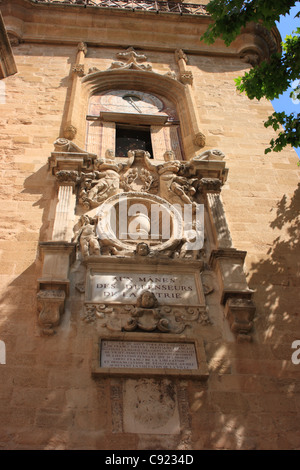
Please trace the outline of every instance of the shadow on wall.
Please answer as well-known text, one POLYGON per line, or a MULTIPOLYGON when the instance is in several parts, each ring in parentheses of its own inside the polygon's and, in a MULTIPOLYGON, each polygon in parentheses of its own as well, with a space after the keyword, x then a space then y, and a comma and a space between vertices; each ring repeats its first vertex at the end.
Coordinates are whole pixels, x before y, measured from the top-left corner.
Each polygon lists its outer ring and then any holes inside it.
POLYGON ((251 273, 248 279, 249 286, 256 290, 255 301, 258 307, 255 328, 255 338, 252 344, 225 343, 220 340, 206 345, 206 349, 210 374, 209 382, 201 390, 195 386, 193 391, 192 406, 193 426, 197 427, 200 436, 194 444, 194 448, 203 449, 300 449, 299 417, 300 365, 292 363, 293 341, 300 339, 300 298, 299 294, 300 280, 300 184, 290 200, 285 194, 278 203, 275 217, 269 225, 272 230, 280 230, 281 234, 274 241, 265 258, 251 265, 251 273))
POLYGON ((278 358, 290 361, 291 353, 291 344, 293 340, 300 339, 300 240, 300 183, 289 202, 285 194, 278 203, 276 216, 270 224, 270 227, 281 231, 281 235, 274 239, 273 245, 267 253, 268 257, 252 265, 251 269, 252 273, 249 281, 252 287, 257 290, 257 298, 264 309, 258 321, 257 329, 262 331, 261 341, 265 343, 272 343, 274 352, 278 354, 278 358), (284 355, 284 343, 288 349, 284 355))

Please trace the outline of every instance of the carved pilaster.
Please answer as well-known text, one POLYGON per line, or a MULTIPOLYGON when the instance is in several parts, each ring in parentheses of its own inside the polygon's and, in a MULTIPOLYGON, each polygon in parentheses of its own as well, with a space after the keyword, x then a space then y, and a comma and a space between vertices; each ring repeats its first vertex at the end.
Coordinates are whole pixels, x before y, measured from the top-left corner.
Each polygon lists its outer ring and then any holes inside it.
POLYGON ((56 207, 56 211, 53 231, 52 240, 56 240, 71 241, 73 234, 73 230, 72 230, 75 213, 76 198, 74 192, 75 185, 78 178, 78 171, 71 171, 61 170, 56 173, 56 177, 59 185, 58 194, 58 202, 56 207))
MULTIPOLYGON (((219 249, 230 248, 232 247, 232 241, 229 229, 227 223, 224 209, 222 201, 220 194, 208 192, 206 198, 207 196, 208 206, 209 212, 212 223, 212 227, 216 244, 219 249)), ((218 185, 220 191, 220 182, 217 178, 217 185, 212 184, 215 182, 206 181, 206 187, 217 190, 218 185)), ((207 178, 206 180, 211 180, 207 178)))
POLYGON ((40 242, 40 255, 43 267, 42 272, 42 276, 38 280, 38 291, 37 296, 39 311, 39 323, 42 328, 42 332, 46 334, 54 334, 53 327, 57 326, 60 322, 60 318, 64 311, 65 300, 69 293, 69 270, 70 264, 74 261, 75 253, 75 244, 63 242, 40 242))

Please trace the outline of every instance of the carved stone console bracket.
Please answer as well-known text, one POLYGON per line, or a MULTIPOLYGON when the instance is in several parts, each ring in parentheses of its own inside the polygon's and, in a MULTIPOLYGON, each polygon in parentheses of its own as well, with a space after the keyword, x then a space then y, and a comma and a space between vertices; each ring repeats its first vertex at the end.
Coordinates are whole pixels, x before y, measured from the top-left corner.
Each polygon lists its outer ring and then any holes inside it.
POLYGON ((216 272, 221 288, 221 297, 220 301, 225 307, 224 313, 229 322, 231 330, 236 335, 238 340, 242 340, 246 339, 251 341, 251 337, 250 333, 253 326, 253 320, 255 312, 255 306, 252 300, 253 292, 248 286, 245 274, 243 270, 243 266, 246 252, 237 250, 233 248, 212 250, 210 261, 210 265, 216 272))
POLYGON ((69 268, 75 258, 75 243, 59 242, 40 242, 40 256, 43 264, 42 275, 38 280, 38 291, 37 296, 39 311, 39 323, 42 329, 42 333, 50 335, 55 333, 53 328, 60 323, 60 319, 64 311, 65 300, 69 293, 69 268))
POLYGON ((87 171, 92 168, 93 168, 94 162, 97 158, 97 155, 84 151, 75 144, 69 140, 65 138, 58 138, 54 143, 54 150, 48 160, 49 168, 54 175, 60 171, 75 171, 79 172, 83 170, 87 171))
POLYGON ((229 297, 226 302, 225 309, 225 316, 229 322, 230 328, 232 332, 236 334, 238 342, 248 341, 248 342, 252 340, 251 331, 253 327, 253 321, 256 309, 254 304, 252 300, 247 298, 239 297, 229 297))
POLYGON ((39 324, 41 328, 42 333, 46 335, 51 335, 55 333, 54 327, 60 323, 60 318, 63 313, 66 294, 65 294, 64 290, 56 289, 48 289, 46 290, 40 290, 37 294, 38 305, 39 311, 39 324))
POLYGON ((195 175, 200 179, 207 179, 205 185, 203 180, 202 192, 220 192, 221 188, 217 182, 213 183, 212 179, 219 180, 223 184, 226 182, 228 174, 228 168, 226 168, 226 162, 224 161, 225 155, 223 152, 217 149, 211 149, 196 155, 189 163, 189 171, 191 176, 195 175))

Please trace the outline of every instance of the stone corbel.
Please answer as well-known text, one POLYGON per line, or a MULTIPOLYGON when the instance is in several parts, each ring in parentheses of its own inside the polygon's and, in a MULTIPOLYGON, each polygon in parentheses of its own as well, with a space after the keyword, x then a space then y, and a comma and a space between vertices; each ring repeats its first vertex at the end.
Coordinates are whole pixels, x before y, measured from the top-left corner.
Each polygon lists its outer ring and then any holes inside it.
POLYGON ((237 341, 246 340, 251 341, 251 332, 253 325, 253 320, 255 312, 255 306, 252 300, 253 292, 248 286, 243 267, 246 252, 237 250, 233 248, 212 250, 210 261, 210 265, 216 272, 221 290, 221 297, 220 301, 225 307, 224 313, 229 322, 230 327, 232 332, 237 335, 237 341))
POLYGON ((37 295, 39 314, 39 324, 42 330, 42 333, 50 335, 55 333, 54 327, 59 325, 61 317, 64 311, 65 300, 69 293, 69 268, 75 258, 75 243, 55 242, 51 242, 40 242, 40 255, 42 263, 42 274, 38 281, 38 291, 37 295))
POLYGON ((46 335, 53 335, 55 332, 54 327, 59 326, 61 315, 63 314, 65 299, 66 295, 64 291, 59 289, 56 290, 52 289, 47 290, 40 290, 37 294, 38 305, 39 311, 39 324, 41 328, 42 333, 46 335))
POLYGON ((253 328, 253 321, 255 313, 255 306, 252 300, 250 299, 239 297, 232 297, 227 299, 224 312, 227 319, 229 323, 231 331, 236 335, 238 342, 250 342, 252 338, 251 332, 253 328))
POLYGON ((221 288, 221 303, 225 305, 228 297, 236 297, 238 296, 249 299, 252 297, 253 291, 249 289, 243 267, 246 254, 246 251, 237 250, 234 248, 220 248, 211 252, 209 263, 210 267, 215 271, 219 280, 219 284, 221 288))

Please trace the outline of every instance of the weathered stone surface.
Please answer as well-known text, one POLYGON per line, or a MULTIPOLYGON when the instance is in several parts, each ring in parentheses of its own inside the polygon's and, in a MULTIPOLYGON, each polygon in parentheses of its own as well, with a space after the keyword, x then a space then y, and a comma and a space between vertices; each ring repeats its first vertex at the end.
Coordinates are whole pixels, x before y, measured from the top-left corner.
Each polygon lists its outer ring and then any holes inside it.
MULTIPOLYGON (((199 46, 199 40, 208 20, 199 16, 96 9, 67 5, 40 5, 21 0, 2 0, 1 7, 5 25, 14 33, 13 51, 18 73, 6 78, 0 123, 1 158, 0 295, 0 340, 6 344, 6 364, 0 364, 0 449, 159 449, 299 449, 299 423, 300 364, 292 364, 292 342, 299 339, 299 172, 296 153, 291 148, 267 158, 263 151, 273 134, 261 124, 273 110, 268 101, 253 102, 236 93, 233 79, 250 65, 242 48, 243 38, 228 49, 223 45, 199 46), (84 143, 96 148, 94 138, 86 141, 86 119, 89 92, 107 91, 116 87, 161 95, 179 108, 182 144, 181 152, 190 168, 182 179, 191 200, 211 205, 206 212, 204 250, 197 259, 142 255, 134 252, 104 255, 90 252, 91 240, 84 261, 78 246, 77 257, 70 260, 71 240, 79 226, 74 226, 87 211, 91 221, 96 215, 96 207, 79 205, 75 187, 87 187, 76 176, 82 171, 99 184, 102 163, 94 164, 98 157, 84 143), (104 335, 124 337, 124 331, 112 331, 119 321, 108 304, 100 308, 96 322, 86 322, 82 317, 88 297, 86 290, 86 269, 98 269, 101 263, 102 272, 110 272, 117 264, 119 273, 137 272, 178 274, 180 279, 193 269, 198 272, 197 283, 212 284, 204 289, 207 325, 199 312, 185 310, 176 305, 163 314, 176 326, 192 318, 184 332, 184 342, 198 336, 205 345, 199 354, 210 372, 206 382, 177 377, 143 377, 122 376, 122 370, 115 376, 96 378, 91 373, 94 343, 104 335), (62 290, 65 295, 63 313, 53 335, 42 335, 38 324, 37 293, 41 284, 50 292, 62 290), (137 53, 148 57, 142 64, 152 64, 152 70, 108 70, 118 54, 133 44, 137 53), (246 306, 253 342, 238 343, 230 326, 242 320, 231 301, 233 294, 246 306), (53 171, 54 167, 60 171, 74 171, 68 181, 53 171), (58 138, 73 139, 66 147, 52 145, 58 138), (221 149, 222 160, 214 160, 212 149, 221 149), (249 298, 256 306, 255 317, 247 308, 249 298), (80 41, 87 41, 87 51, 78 49, 80 41), (203 181, 200 190, 193 178, 203 181), (211 251, 217 255, 209 265, 211 251), (58 193, 58 184, 68 185, 58 193), (184 52, 175 58, 174 49, 184 52), (54 245, 61 242, 61 251, 54 245)), ((155 168, 168 162, 164 152, 170 135, 160 131, 156 123, 156 146, 163 135, 162 153, 158 161, 149 158, 148 189, 161 182, 155 168)), ((104 144, 111 148, 114 126, 105 122, 104 144)), ((129 166, 121 175, 131 191, 142 181, 130 182, 129 166)), ((170 332, 153 332, 162 343, 170 332)), ((126 334, 142 335, 148 333, 139 330, 143 316, 135 330, 126 334)), ((182 197, 171 195, 166 185, 164 194, 183 203, 182 197)), ((126 309, 122 317, 133 317, 126 309)))

